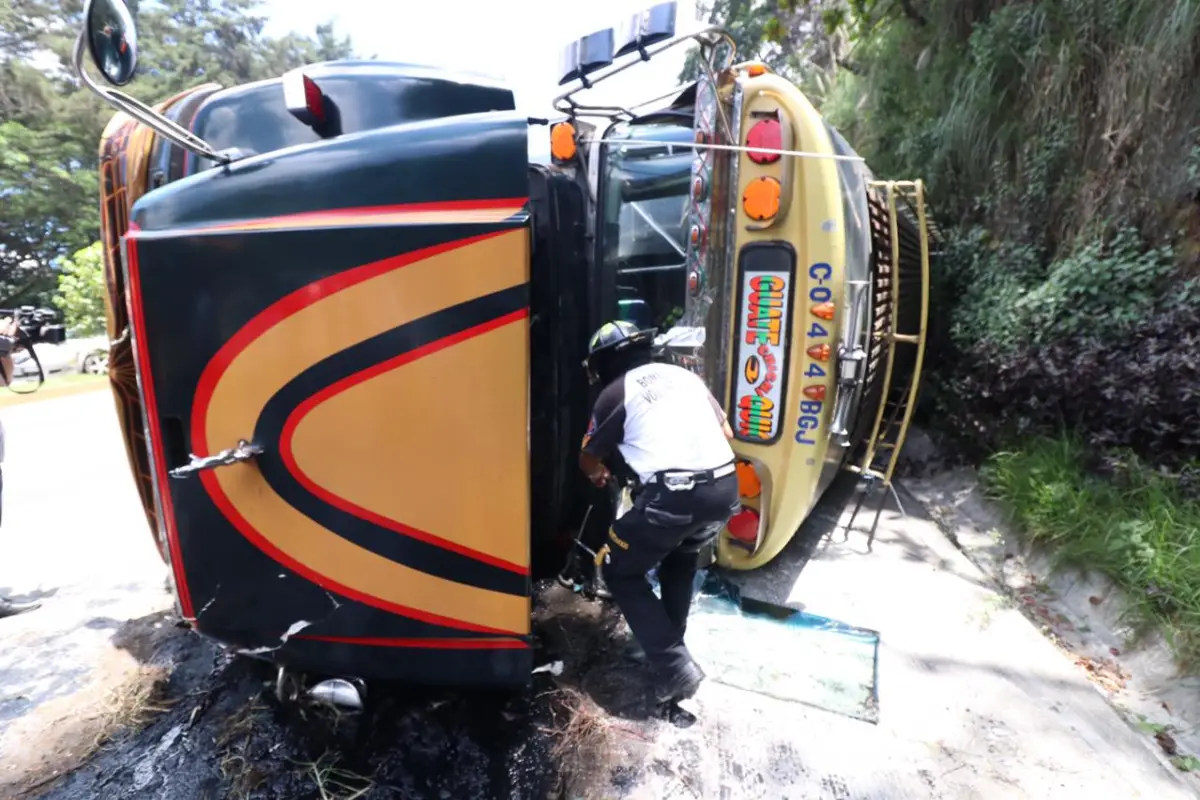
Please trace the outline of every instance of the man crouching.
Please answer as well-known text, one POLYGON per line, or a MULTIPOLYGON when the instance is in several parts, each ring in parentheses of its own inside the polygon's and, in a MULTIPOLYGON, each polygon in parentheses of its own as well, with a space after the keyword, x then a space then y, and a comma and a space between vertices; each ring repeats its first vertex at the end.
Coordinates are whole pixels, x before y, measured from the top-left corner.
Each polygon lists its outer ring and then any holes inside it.
POLYGON ((683 644, 700 556, 737 509, 739 495, 731 444, 732 433, 723 410, 698 376, 681 367, 651 361, 653 330, 641 331, 628 322, 608 322, 592 336, 586 365, 590 382, 603 385, 591 416, 578 462, 595 485, 604 487, 612 477, 604 462, 616 449, 641 482, 631 509, 615 522, 607 535, 604 577, 610 592, 655 671, 655 698, 661 704, 693 697, 705 675, 683 644), (657 565, 661 599, 655 597, 645 575, 657 565))

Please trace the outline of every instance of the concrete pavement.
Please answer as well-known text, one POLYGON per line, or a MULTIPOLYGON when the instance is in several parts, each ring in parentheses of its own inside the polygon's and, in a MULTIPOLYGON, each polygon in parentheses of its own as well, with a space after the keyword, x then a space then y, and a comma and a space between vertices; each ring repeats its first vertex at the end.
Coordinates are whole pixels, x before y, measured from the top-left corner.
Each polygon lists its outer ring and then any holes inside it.
MULTIPOLYGON (((756 798, 1151 798, 1165 800, 1200 796, 1118 717, 1079 669, 990 587, 985 578, 923 515, 915 502, 906 501, 907 519, 889 505, 873 553, 864 553, 865 534, 853 533, 848 544, 826 543, 809 559, 800 537, 769 568, 737 577, 749 594, 880 631, 880 723, 874 725, 707 682, 697 697, 698 723, 684 729, 661 721, 620 721, 613 745, 624 776, 618 793, 601 777, 589 796, 756 798)), ((81 708, 104 702, 106 686, 137 679, 137 660, 111 642, 114 629, 171 606, 162 586, 164 573, 138 505, 107 391, 0 409, 8 436, 3 527, 0 531, 0 590, 45 598, 42 610, 0 623, 0 797, 19 771, 44 768, 48 752, 67 765, 71 752, 86 750, 86 724, 68 736, 81 708)), ((810 521, 806 535, 818 536, 848 510, 833 496, 810 521)))
POLYGON ((141 674, 137 658, 112 645, 113 633, 124 623, 171 607, 171 599, 164 589, 165 568, 156 551, 129 472, 110 392, 102 390, 0 408, 6 434, 2 525, 0 529, 0 594, 43 601, 42 609, 0 621, 0 796, 9 796, 3 788, 47 764, 59 769, 89 747, 112 691, 141 674))
MULTIPOLYGON (((613 698, 632 691, 630 677, 606 681, 602 673, 614 666, 590 667, 580 683, 599 699, 599 687, 616 683, 599 702, 612 713, 602 757, 592 756, 586 772, 593 783, 582 796, 656 798, 678 797, 816 800, 950 800, 1074 800, 1078 798, 1181 800, 1200 796, 1195 779, 1172 768, 1150 739, 1129 727, 1066 652, 1059 651, 950 543, 914 500, 903 493, 906 517, 889 501, 872 553, 866 553, 864 532, 824 539, 822 535, 847 521, 852 505, 845 484, 836 487, 781 556, 761 571, 732 575, 746 596, 791 606, 879 632, 879 723, 875 725, 707 681, 687 707, 696 717, 687 726, 620 713, 613 698)), ((745 658, 786 645, 765 636, 745 658)), ((871 519, 861 517, 856 526, 869 527, 871 519)))
MULTIPOLYGON (((884 512, 873 552, 867 554, 865 532, 852 532, 844 545, 840 530, 806 561, 799 540, 764 570, 739 576, 745 594, 880 631, 879 684, 880 723, 873 726, 801 707, 761 701, 751 695, 708 684, 698 695, 704 727, 714 729, 703 743, 715 751, 701 763, 720 763, 722 743, 753 740, 762 789, 746 793, 746 784, 715 773, 700 796, 827 798, 1135 798, 1197 798, 1196 785, 1175 770, 1120 718, 1079 668, 994 590, 982 573, 947 540, 910 496, 901 516, 893 499, 884 512), (788 771, 771 765, 794 758, 798 767, 788 771), (744 712, 747 702, 756 706, 752 717, 744 712), (727 731, 726 720, 738 721, 727 731)), ((816 537, 849 518, 848 486, 838 486, 806 526, 816 537)), ((855 527, 869 528, 870 516, 862 512, 855 527)))

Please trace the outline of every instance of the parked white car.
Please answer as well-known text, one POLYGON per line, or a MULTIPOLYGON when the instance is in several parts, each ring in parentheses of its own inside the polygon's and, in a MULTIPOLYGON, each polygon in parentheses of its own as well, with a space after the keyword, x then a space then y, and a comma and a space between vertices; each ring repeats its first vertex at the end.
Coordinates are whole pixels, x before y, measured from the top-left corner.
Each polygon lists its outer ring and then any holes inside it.
POLYGON ((70 360, 76 372, 91 374, 106 374, 108 365, 109 341, 105 335, 75 339, 69 338, 59 347, 66 349, 70 355, 70 360))
MULTIPOLYGON (((76 372, 90 374, 106 374, 108 364, 108 338, 102 335, 82 338, 69 338, 61 344, 38 343, 33 346, 43 371, 46 376, 63 372, 76 372)), ((22 349, 14 355, 14 372, 17 377, 37 376, 37 366, 27 350, 22 349)))

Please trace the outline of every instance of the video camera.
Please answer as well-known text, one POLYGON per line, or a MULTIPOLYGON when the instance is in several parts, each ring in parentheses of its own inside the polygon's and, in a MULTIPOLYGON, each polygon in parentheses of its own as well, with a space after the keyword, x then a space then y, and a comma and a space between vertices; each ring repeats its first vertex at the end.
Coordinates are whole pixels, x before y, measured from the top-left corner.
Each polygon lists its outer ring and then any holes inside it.
POLYGON ((66 326, 54 323, 58 316, 57 312, 48 308, 36 308, 32 306, 23 306, 15 309, 0 309, 0 319, 8 318, 17 320, 19 330, 16 342, 12 346, 0 337, 0 355, 8 355, 14 346, 24 346, 28 348, 38 343, 62 344, 66 339, 66 326))

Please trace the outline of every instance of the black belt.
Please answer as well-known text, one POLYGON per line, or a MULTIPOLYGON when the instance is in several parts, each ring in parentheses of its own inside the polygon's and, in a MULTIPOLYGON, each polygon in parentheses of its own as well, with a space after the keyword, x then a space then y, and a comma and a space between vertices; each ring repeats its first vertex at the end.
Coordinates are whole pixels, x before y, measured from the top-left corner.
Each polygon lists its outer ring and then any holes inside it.
POLYGON ((660 484, 673 491, 681 491, 690 489, 699 484, 711 483, 718 479, 734 473, 736 468, 733 461, 713 469, 695 471, 691 470, 664 470, 656 472, 645 481, 645 485, 653 485, 660 484))

